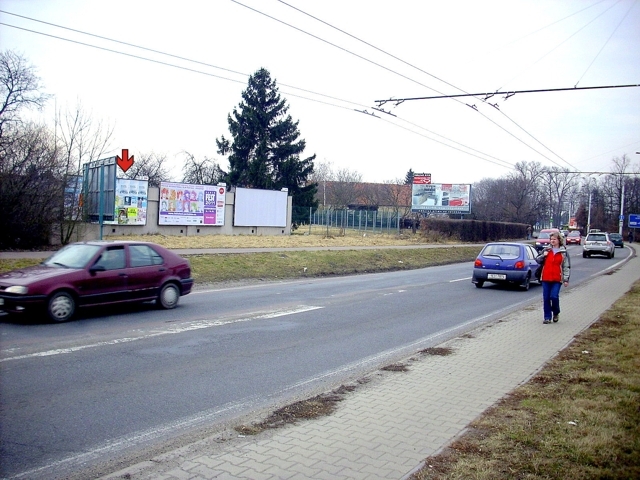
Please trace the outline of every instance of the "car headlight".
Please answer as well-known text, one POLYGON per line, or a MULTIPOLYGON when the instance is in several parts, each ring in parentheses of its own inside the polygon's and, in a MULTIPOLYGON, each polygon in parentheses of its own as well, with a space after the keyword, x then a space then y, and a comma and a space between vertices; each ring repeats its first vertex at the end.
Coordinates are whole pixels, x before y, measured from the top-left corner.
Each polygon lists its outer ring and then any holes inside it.
POLYGON ((7 288, 6 287, 5 292, 8 293, 21 294, 25 294, 28 292, 28 288, 25 286, 11 286, 7 288))

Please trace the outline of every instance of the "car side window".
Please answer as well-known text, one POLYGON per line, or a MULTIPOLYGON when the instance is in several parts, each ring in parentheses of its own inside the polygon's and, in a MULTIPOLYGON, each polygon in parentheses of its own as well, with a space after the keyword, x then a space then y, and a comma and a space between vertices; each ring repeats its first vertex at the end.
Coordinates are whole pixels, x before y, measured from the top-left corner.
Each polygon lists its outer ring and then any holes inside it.
POLYGON ((163 258, 152 248, 147 245, 132 245, 130 247, 131 267, 135 267, 156 265, 160 265, 164 263, 163 258))
POLYGON ((535 259, 537 255, 534 252, 533 248, 529 246, 528 245, 525 249, 527 258, 531 260, 531 259, 535 259))
POLYGON ((117 247, 108 247, 102 254, 98 260, 95 265, 104 267, 106 271, 107 270, 112 270, 125 268, 126 263, 125 260, 125 256, 124 247, 119 246, 117 247))

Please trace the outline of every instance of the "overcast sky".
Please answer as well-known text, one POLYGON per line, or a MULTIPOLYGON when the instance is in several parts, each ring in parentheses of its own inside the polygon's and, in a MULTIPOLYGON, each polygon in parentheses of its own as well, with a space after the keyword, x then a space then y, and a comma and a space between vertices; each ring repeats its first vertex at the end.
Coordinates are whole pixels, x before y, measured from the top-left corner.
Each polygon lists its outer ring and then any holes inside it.
POLYGON ((17 51, 36 67, 46 92, 56 96, 41 118, 52 124, 54 107, 74 109, 79 101, 92 118, 114 125, 115 134, 108 157, 128 148, 131 155, 153 152, 168 155, 176 180, 180 180, 183 151, 217 160, 225 170, 228 162, 216 154, 215 138, 228 134, 227 116, 239 103, 249 75, 264 66, 276 81, 308 146, 303 156, 317 155, 316 162, 331 162, 334 170, 347 169, 361 173, 365 181, 378 182, 404 178, 409 168, 418 173, 431 173, 433 183, 467 183, 507 175, 518 160, 582 171, 610 171, 613 158, 627 154, 636 166, 640 158, 640 87, 519 94, 508 97, 414 100, 382 105, 386 113, 374 110, 378 100, 473 93, 640 84, 640 0, 391 0, 199 0, 164 1, 156 0, 3 0, 0 4, 0 48, 17 51), (112 50, 102 50, 59 38, 112 50))

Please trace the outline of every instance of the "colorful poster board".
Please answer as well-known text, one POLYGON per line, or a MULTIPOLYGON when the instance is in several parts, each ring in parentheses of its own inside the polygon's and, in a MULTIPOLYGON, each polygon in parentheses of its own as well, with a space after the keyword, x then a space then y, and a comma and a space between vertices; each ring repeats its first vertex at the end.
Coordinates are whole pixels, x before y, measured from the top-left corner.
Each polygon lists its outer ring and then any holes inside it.
POLYGON ((148 204, 148 180, 142 180, 126 179, 116 178, 114 218, 116 219, 112 221, 105 221, 104 224, 133 225, 146 225, 148 204))
POLYGON ((169 182, 160 182, 159 225, 205 225, 220 226, 224 225, 224 214, 225 208, 226 186, 198 185, 169 182))

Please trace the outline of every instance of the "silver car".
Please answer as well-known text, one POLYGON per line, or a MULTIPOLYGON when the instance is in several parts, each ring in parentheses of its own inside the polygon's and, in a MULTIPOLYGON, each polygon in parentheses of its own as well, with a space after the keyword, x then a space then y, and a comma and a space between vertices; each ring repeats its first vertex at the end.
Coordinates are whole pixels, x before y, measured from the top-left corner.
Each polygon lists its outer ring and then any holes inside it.
POLYGON ((608 258, 614 257, 615 253, 615 246, 609 237, 609 233, 600 232, 596 233, 589 233, 585 238, 583 245, 583 259, 595 254, 598 255, 604 255, 608 258))

